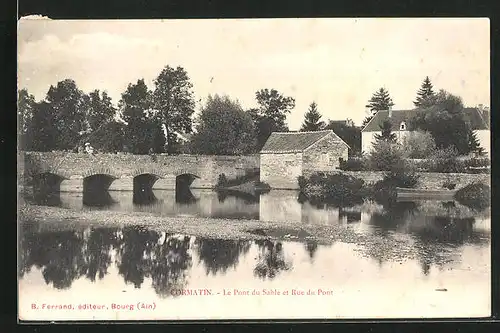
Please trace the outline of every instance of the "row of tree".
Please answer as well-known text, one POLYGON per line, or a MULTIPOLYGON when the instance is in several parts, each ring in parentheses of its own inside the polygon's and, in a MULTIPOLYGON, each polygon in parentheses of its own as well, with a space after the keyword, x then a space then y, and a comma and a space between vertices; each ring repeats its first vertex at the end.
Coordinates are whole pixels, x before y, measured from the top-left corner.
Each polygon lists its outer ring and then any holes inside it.
POLYGON ((38 102, 24 89, 19 91, 18 98, 19 126, 19 140, 21 149, 40 151, 63 150, 76 150, 87 142, 100 151, 107 152, 123 151, 137 154, 158 153, 165 152, 172 154, 187 148, 190 152, 205 154, 244 154, 259 151, 272 131, 288 131, 285 118, 295 106, 295 99, 285 96, 274 89, 263 89, 256 92, 256 100, 258 107, 244 111, 239 103, 226 96, 210 95, 198 118, 193 120, 195 109, 195 101, 191 83, 186 71, 181 67, 173 68, 167 65, 154 80, 154 87, 151 91, 141 78, 134 84, 129 84, 115 108, 107 93, 96 90, 86 94, 78 88, 73 80, 67 79, 50 88, 44 100, 38 102), (182 144, 186 137, 194 132, 189 144, 182 144))
MULTIPOLYGON (((263 89, 255 93, 257 107, 245 111, 238 102, 226 96, 209 96, 198 117, 194 119, 195 99, 187 72, 181 67, 173 68, 167 65, 154 80, 154 89, 149 89, 142 78, 128 85, 116 107, 106 92, 95 90, 87 94, 80 90, 72 79, 67 79, 50 88, 44 100, 38 102, 24 89, 19 91, 18 106, 20 123, 19 138, 21 149, 40 151, 63 150, 76 150, 86 142, 91 143, 93 147, 102 152, 114 152, 123 151, 137 154, 158 153, 165 152, 171 154, 182 152, 231 155, 259 152, 272 131, 289 131, 285 120, 295 106, 294 98, 285 96, 274 89, 263 89)), ((430 78, 426 77, 414 102, 415 108, 425 110, 435 107, 435 112, 419 114, 412 122, 413 127, 430 132, 439 148, 454 145, 460 153, 467 153, 474 149, 474 135, 462 116, 464 107, 461 99, 442 90, 435 94, 430 78)), ((366 106, 371 114, 365 118, 361 127, 354 126, 353 121, 323 121, 316 102, 311 102, 300 131, 332 130, 351 146, 350 155, 361 153, 361 130, 379 111, 391 108, 394 104, 387 89, 381 88, 373 94, 366 106)))

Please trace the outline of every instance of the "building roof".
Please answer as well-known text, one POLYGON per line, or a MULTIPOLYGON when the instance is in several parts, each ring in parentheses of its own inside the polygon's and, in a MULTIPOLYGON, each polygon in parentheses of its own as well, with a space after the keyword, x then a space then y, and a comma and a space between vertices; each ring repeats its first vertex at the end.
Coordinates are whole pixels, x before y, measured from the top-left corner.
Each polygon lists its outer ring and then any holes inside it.
MULTIPOLYGON (((367 125, 362 130, 362 132, 377 132, 381 131, 380 126, 384 121, 389 120, 391 121, 393 131, 398 131, 402 121, 407 122, 419 112, 418 110, 391 110, 392 114, 389 119, 389 110, 383 110, 377 112, 367 125)), ((464 118, 471 126, 473 130, 480 130, 489 129, 489 119, 485 120, 480 110, 476 108, 464 108, 464 118)), ((430 110, 425 111, 419 111, 422 112, 435 112, 430 110)))
POLYGON ((333 134, 334 138, 345 144, 348 148, 349 147, 340 137, 331 130, 324 130, 322 131, 300 132, 272 132, 270 136, 261 150, 260 153, 293 153, 302 152, 315 143, 329 134, 333 134))

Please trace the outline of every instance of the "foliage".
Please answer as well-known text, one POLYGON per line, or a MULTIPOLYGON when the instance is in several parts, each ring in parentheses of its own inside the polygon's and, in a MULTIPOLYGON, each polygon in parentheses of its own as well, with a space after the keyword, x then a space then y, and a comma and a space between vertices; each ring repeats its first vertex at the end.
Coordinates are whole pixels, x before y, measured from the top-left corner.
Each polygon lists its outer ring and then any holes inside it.
POLYGON ((468 134, 470 130, 468 125, 464 118, 464 106, 460 97, 451 94, 441 89, 436 97, 433 105, 418 112, 417 115, 410 120, 410 125, 412 128, 430 132, 434 139, 437 148, 442 149, 451 146, 456 148, 460 154, 465 155, 470 152, 468 134))
POLYGON ((373 145, 374 149, 370 153, 368 157, 368 164, 372 170, 383 171, 390 170, 392 166, 399 164, 404 163, 403 156, 403 151, 400 145, 398 144, 386 141, 376 141, 373 145))
POLYGON ((55 125, 54 115, 50 104, 44 101, 39 102, 34 105, 30 129, 28 130, 29 136, 27 144, 27 148, 31 150, 45 152, 57 149, 57 143, 58 129, 55 125))
POLYGON ((110 153, 114 153, 122 151, 125 142, 124 133, 125 125, 122 123, 114 121, 110 121, 105 123, 101 126, 95 131, 93 131, 85 141, 90 143, 92 147, 96 149, 101 152, 110 153))
POLYGON ((192 89, 192 85, 185 69, 181 67, 173 68, 167 65, 160 73, 154 81, 155 87, 153 94, 153 108, 159 112, 158 117, 158 122, 165 127, 167 139, 166 138, 167 153, 174 153, 176 138, 175 132, 191 133, 192 129, 192 117, 195 105, 192 89))
POLYGON ((433 136, 429 132, 419 131, 412 131, 407 133, 403 138, 402 143, 403 155, 405 158, 420 159, 427 158, 432 155, 436 151, 436 147, 433 136))
POLYGON ((325 203, 343 206, 347 206, 353 204, 362 202, 364 194, 364 181, 349 175, 341 174, 342 173, 328 174, 319 172, 313 174, 309 177, 299 176, 298 181, 300 191, 312 204, 325 203))
POLYGON ((340 168, 341 170, 350 171, 364 171, 369 169, 369 167, 367 159, 363 158, 350 158, 346 161, 342 160, 340 163, 340 168))
POLYGON ((203 154, 236 155, 246 154, 254 151, 256 139, 255 134, 255 128, 251 116, 242 110, 241 106, 235 101, 230 100, 228 96, 209 96, 207 103, 202 109, 197 127, 197 133, 193 135, 191 142, 191 147, 193 152, 203 154))
POLYGON ((112 120, 115 115, 116 111, 113 105, 110 97, 108 96, 106 91, 101 92, 98 90, 93 90, 89 95, 89 107, 87 115, 87 121, 91 131, 95 131, 103 124, 112 120))
POLYGON ((328 125, 324 129, 332 130, 343 140, 349 145, 349 156, 353 156, 359 154, 361 151, 361 128, 356 126, 351 126, 345 123, 336 121, 330 121, 328 125))
POLYGON ((374 184, 372 190, 372 197, 378 202, 382 204, 392 204, 397 197, 397 192, 396 188, 400 187, 403 188, 414 188, 417 184, 420 176, 416 174, 413 170, 403 163, 400 162, 392 166, 384 175, 383 179, 374 184))
POLYGON ((246 169, 244 175, 239 176, 231 179, 228 179, 225 174, 220 174, 218 180, 217 187, 228 187, 240 185, 250 181, 255 181, 259 179, 260 171, 260 169, 255 169, 251 168, 253 169, 246 169))
POLYGON ((383 141, 395 143, 397 138, 395 134, 393 133, 392 132, 392 125, 390 121, 389 120, 385 120, 379 126, 381 130, 381 134, 375 134, 375 140, 378 141, 383 141))
POLYGON ((30 150, 33 142, 33 137, 35 130, 33 126, 33 118, 34 110, 37 104, 33 95, 29 94, 26 89, 22 89, 18 91, 18 100, 17 104, 18 112, 18 143, 20 148, 26 150, 30 150))
POLYGON ((272 132, 279 131, 288 131, 288 128, 285 122, 287 116, 295 106, 295 99, 291 97, 286 97, 274 89, 263 89, 256 92, 256 99, 259 106, 260 107, 248 110, 254 122, 257 135, 257 145, 256 150, 259 151, 263 146, 272 132))
POLYGON ((119 106, 121 110, 121 115, 127 124, 124 129, 124 137, 126 138, 125 149, 127 152, 135 154, 147 154, 152 149, 159 153, 163 151, 162 140, 164 140, 162 133, 161 124, 158 120, 158 113, 151 112, 152 102, 152 95, 145 83, 143 79, 139 79, 136 84, 129 84, 120 101, 119 106))
POLYGON ((459 189, 455 194, 454 198, 460 203, 464 205, 475 209, 482 210, 489 207, 491 204, 491 190, 489 186, 479 182, 475 182, 468 185, 463 188, 459 189))
POLYGON ((75 81, 68 79, 62 81, 58 82, 56 86, 51 86, 47 93, 46 100, 49 104, 53 123, 56 130, 54 138, 56 149, 65 150, 67 149, 74 150, 80 142, 80 138, 83 132, 87 130, 86 117, 89 105, 89 99, 76 85, 75 81))
POLYGON ((436 95, 434 91, 433 90, 433 86, 428 76, 427 75, 423 82, 420 89, 418 90, 416 100, 413 102, 416 108, 425 108, 430 107, 435 104, 436 99, 436 95))
POLYGON ((384 88, 382 87, 374 93, 370 99, 365 107, 369 109, 370 115, 363 120, 362 128, 366 125, 373 117, 378 111, 391 109, 394 105, 391 96, 390 98, 389 92, 384 88))
POLYGON ((478 156, 484 156, 485 154, 484 148, 480 146, 480 143, 478 138, 477 137, 477 132, 473 131, 470 128, 467 135, 468 139, 469 151, 477 155, 478 156))
POLYGON ((320 121, 321 117, 322 117, 318 110, 317 109, 317 104, 314 102, 312 102, 309 107, 309 111, 305 114, 304 118, 304 122, 300 130, 301 131, 318 131, 323 129, 325 125, 324 121, 320 121))

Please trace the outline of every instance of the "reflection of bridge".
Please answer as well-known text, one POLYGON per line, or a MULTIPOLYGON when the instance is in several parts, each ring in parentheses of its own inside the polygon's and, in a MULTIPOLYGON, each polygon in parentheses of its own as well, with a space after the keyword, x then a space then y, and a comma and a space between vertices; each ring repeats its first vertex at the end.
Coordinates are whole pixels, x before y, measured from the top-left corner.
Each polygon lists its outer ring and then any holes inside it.
POLYGON ((212 156, 180 155, 176 156, 158 155, 153 156, 124 154, 100 154, 94 155, 59 152, 42 153, 34 152, 21 152, 18 157, 18 161, 21 178, 27 183, 35 184, 40 183, 49 184, 52 190, 64 192, 84 192, 85 188, 99 187, 112 191, 131 191, 138 188, 155 189, 175 189, 179 183, 186 183, 193 188, 212 188, 217 182, 219 176, 223 173, 229 178, 236 177, 244 174, 246 169, 254 169, 259 167, 259 156, 212 156))

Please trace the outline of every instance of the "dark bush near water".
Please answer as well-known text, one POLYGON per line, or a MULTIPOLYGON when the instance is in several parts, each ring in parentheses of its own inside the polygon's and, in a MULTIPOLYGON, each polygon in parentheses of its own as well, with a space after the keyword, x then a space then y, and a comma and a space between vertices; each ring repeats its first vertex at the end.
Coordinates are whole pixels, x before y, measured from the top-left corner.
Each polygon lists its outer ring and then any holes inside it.
POLYGON ((456 192, 454 197, 456 201, 462 204, 471 208, 481 210, 490 207, 491 203, 491 190, 489 186, 483 183, 475 182, 477 183, 472 183, 460 189, 456 192))
POLYGON ((393 171, 386 172, 382 180, 379 181, 374 184, 371 189, 371 197, 378 202, 383 204, 392 202, 396 200, 397 196, 397 188, 414 188, 417 184, 420 176, 412 171, 398 170, 391 170, 393 171))
POLYGON ((320 172, 314 174, 307 178, 303 176, 298 177, 298 182, 302 200, 306 199, 313 204, 320 204, 322 203, 346 206, 358 203, 361 203, 365 194, 364 181, 349 175, 345 175, 340 173, 330 174, 320 172))

